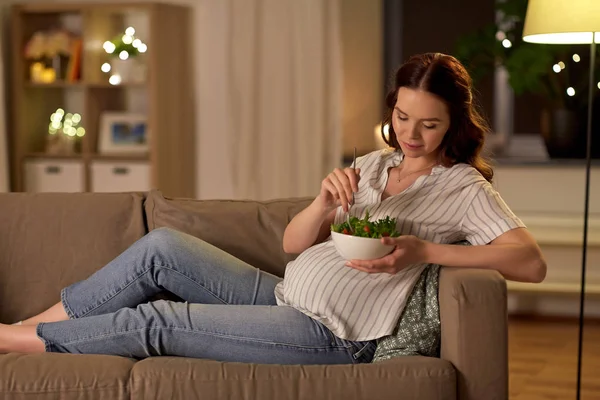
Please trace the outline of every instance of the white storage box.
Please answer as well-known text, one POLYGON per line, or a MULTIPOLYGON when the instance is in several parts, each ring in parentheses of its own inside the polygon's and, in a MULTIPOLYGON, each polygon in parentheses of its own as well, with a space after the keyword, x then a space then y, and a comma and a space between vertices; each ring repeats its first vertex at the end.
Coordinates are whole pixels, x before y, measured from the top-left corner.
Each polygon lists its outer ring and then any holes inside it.
POLYGON ((151 189, 150 168, 149 162, 143 161, 138 162, 128 161, 123 162, 111 161, 93 161, 91 164, 91 192, 118 192, 147 191, 151 189))
POLYGON ((79 160, 41 159, 25 160, 25 190, 28 192, 83 192, 85 189, 85 180, 84 165, 83 161, 79 160))

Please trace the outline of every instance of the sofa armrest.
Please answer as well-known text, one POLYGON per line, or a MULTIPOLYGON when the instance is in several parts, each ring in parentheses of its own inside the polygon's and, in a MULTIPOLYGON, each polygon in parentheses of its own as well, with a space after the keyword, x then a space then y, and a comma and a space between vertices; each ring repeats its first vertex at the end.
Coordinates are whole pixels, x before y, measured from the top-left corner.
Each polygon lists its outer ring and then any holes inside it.
POLYGON ((503 277, 496 271, 477 269, 467 269, 442 267, 440 271, 439 298, 441 329, 441 358, 451 362, 457 370, 457 400, 499 399, 508 400, 508 348, 506 283, 503 277))

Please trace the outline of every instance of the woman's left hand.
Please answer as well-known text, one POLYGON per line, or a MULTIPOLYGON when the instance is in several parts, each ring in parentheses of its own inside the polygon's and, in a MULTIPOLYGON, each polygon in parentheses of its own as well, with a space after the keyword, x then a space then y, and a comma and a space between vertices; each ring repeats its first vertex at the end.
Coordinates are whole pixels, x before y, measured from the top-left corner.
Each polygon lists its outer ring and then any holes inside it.
POLYGON ((411 265, 426 262, 426 242, 418 237, 410 235, 396 237, 386 237, 381 239, 384 244, 395 246, 394 250, 389 254, 381 258, 372 260, 350 260, 345 264, 348 266, 364 272, 373 273, 383 273, 394 274, 411 265))

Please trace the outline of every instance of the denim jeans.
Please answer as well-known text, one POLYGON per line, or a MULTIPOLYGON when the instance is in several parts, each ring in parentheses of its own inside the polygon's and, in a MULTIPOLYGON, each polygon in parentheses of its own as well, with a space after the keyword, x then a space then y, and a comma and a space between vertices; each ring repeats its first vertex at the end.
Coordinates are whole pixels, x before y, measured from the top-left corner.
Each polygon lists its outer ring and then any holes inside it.
POLYGON ((44 342, 46 351, 53 352, 118 355, 138 359, 153 356, 178 356, 253 363, 297 364, 348 364, 370 362, 375 350, 375 341, 359 342, 344 340, 335 336, 327 327, 292 307, 276 305, 274 289, 280 278, 262 271, 195 237, 169 229, 163 228, 151 231, 104 267, 85 280, 73 284, 61 290, 61 300, 70 320, 37 324, 37 335, 44 342), (165 290, 177 296, 183 301, 150 300, 165 290))

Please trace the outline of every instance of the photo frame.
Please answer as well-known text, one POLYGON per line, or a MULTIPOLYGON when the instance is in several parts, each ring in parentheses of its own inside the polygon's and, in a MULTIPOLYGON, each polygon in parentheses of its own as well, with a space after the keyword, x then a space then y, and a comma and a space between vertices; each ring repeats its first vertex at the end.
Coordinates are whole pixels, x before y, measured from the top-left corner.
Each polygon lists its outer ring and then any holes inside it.
POLYGON ((148 141, 149 137, 147 118, 144 114, 121 112, 106 112, 101 114, 100 120, 98 150, 102 154, 141 153, 147 153, 149 149, 148 141))

